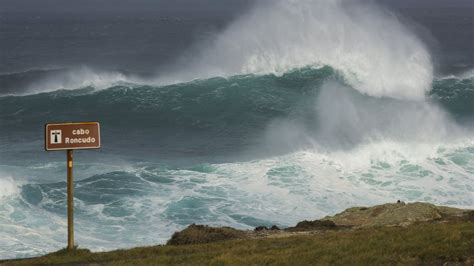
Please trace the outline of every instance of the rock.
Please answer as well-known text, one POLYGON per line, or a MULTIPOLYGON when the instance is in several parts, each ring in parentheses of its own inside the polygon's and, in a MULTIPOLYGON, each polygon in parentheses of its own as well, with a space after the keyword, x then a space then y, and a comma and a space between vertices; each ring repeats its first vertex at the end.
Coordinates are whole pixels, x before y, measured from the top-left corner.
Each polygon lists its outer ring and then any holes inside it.
POLYGON ((244 238, 247 236, 245 232, 235 229, 228 227, 219 227, 217 228, 201 225, 192 224, 187 228, 180 232, 175 232, 171 238, 167 243, 169 245, 177 245, 196 244, 209 243, 219 241, 235 239, 244 238))
POLYGON ((332 221, 328 220, 319 220, 309 221, 305 220, 305 221, 300 222, 294 227, 290 227, 286 229, 289 231, 302 231, 319 230, 332 229, 336 228, 336 224, 332 221))
POLYGON ((468 219, 469 215, 469 211, 446 207, 440 207, 426 203, 410 203, 406 204, 400 201, 400 203, 379 205, 372 207, 357 207, 348 209, 343 212, 331 217, 326 217, 322 220, 332 221, 338 226, 354 226, 358 227, 377 226, 405 226, 417 222, 441 221, 455 219, 468 219))
POLYGON ((270 228, 270 230, 275 231, 281 230, 280 229, 278 226, 274 225, 270 228))
POLYGON ((265 226, 259 226, 255 228, 254 231, 258 232, 261 231, 266 231, 269 229, 265 226))

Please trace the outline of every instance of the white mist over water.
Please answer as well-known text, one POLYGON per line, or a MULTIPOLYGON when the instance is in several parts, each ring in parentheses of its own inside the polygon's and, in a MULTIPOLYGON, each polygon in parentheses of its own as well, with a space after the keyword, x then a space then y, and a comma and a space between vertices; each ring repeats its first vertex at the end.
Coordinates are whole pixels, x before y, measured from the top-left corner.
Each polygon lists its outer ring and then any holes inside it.
POLYGON ((367 96, 337 81, 326 81, 314 97, 313 117, 303 119, 299 116, 290 115, 278 118, 269 123, 260 143, 254 150, 264 150, 272 154, 278 154, 305 149, 313 149, 319 152, 323 151, 327 152, 340 151, 349 153, 363 145, 390 142, 398 143, 402 146, 407 143, 434 145, 442 145, 472 139, 472 130, 459 124, 444 110, 436 103, 428 99, 422 101, 402 100, 384 97, 382 98, 367 96))
POLYGON ((279 0, 260 2, 248 13, 241 17, 212 41, 206 43, 191 54, 187 54, 181 61, 189 67, 169 73, 161 78, 172 81, 250 73, 257 74, 275 73, 282 74, 290 70, 307 66, 329 65, 342 73, 347 82, 356 89, 371 96, 411 99, 423 99, 426 92, 430 90, 433 76, 433 69, 430 55, 425 46, 416 35, 412 32, 393 14, 370 2, 334 0, 330 1, 322 0, 313 1, 307 0, 279 0))
POLYGON ((325 84, 322 88, 316 101, 316 109, 318 128, 318 137, 321 142, 330 142, 335 145, 354 144, 387 140, 394 141, 424 143, 428 142, 441 143, 453 142, 466 136, 466 131, 454 122, 450 116, 436 104, 428 100, 422 101, 410 101, 387 98, 382 99, 371 97, 365 97, 349 88, 334 82, 325 84))

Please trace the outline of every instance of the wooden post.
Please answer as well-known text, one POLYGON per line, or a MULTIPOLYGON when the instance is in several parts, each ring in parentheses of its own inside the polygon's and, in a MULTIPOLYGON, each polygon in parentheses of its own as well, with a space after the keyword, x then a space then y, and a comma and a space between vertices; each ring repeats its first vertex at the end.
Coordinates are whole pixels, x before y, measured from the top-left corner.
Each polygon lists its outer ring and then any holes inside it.
POLYGON ((74 248, 74 217, 73 210, 74 206, 73 199, 73 185, 74 187, 73 178, 73 150, 67 150, 67 199, 68 233, 68 245, 67 249, 71 252, 74 248))

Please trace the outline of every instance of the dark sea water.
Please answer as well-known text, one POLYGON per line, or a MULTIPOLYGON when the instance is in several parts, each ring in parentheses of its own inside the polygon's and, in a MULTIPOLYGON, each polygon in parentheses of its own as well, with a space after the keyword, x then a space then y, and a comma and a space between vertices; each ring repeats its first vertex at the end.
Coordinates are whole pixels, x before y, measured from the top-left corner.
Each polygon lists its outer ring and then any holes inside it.
POLYGON ((288 226, 304 219, 316 219, 356 205, 369 205, 399 200, 420 201, 465 208, 474 207, 474 3, 466 0, 444 1, 256 1, 117 1, 113 7, 86 0, 65 4, 61 1, 49 0, 42 2, 1 0, 0 5, 0 259, 34 256, 63 248, 66 242, 65 153, 43 151, 44 122, 101 121, 103 148, 97 151, 76 151, 75 156, 75 181, 76 240, 79 245, 94 250, 105 250, 163 243, 175 232, 193 223, 251 228, 260 225, 288 226))

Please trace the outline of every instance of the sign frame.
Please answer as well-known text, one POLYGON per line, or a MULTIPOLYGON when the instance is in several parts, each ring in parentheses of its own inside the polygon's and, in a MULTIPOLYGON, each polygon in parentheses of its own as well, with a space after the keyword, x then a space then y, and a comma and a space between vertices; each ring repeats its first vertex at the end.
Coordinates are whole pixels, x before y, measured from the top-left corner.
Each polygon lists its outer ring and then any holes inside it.
POLYGON ((58 151, 77 150, 98 149, 100 149, 102 145, 101 140, 101 130, 100 123, 98 122, 66 122, 64 123, 45 123, 44 127, 45 129, 44 133, 45 137, 44 147, 45 151, 58 151), (97 125, 98 132, 96 133, 98 134, 97 139, 97 145, 89 147, 74 147, 54 148, 48 148, 48 132, 49 134, 48 128, 51 126, 70 126, 72 125, 97 125))

